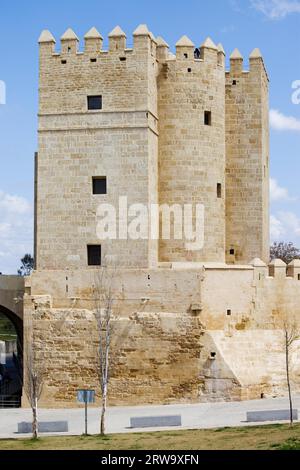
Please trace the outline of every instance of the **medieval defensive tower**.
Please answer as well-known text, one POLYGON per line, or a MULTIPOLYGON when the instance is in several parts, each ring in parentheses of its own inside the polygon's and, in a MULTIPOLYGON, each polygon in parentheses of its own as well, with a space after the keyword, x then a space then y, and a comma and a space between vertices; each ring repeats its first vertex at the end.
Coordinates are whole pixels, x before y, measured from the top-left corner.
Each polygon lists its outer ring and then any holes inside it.
MULTIPOLYGON (((224 48, 208 38, 199 47, 184 35, 177 43, 173 54, 162 37, 155 38, 145 25, 140 25, 133 34, 133 46, 129 49, 125 33, 117 26, 110 34, 107 48, 100 33, 94 27, 86 34, 84 51, 79 52, 79 39, 70 28, 62 37, 60 52, 56 52, 54 36, 46 30, 40 36, 40 64, 39 149, 36 159, 35 249, 36 269, 24 282, 23 306, 17 304, 20 278, 14 290, 10 280, 0 279, 0 305, 23 316, 25 361, 27 347, 32 345, 45 370, 42 404, 47 407, 74 406, 77 389, 97 389, 97 400, 102 399, 99 384, 99 338, 104 332, 98 316, 108 297, 114 326, 111 351, 114 365, 110 380, 110 403, 115 405, 160 404, 239 400, 281 395, 286 389, 285 352, 281 345, 283 320, 299 317, 300 261, 295 259, 288 267, 282 260, 274 260, 268 267, 269 225, 269 157, 268 78, 261 53, 257 48, 251 54, 247 68, 237 48, 232 54, 227 72, 224 48), (127 222, 131 224, 138 211, 153 204, 175 213, 175 207, 198 205, 204 208, 203 246, 194 251, 179 237, 152 239, 150 234, 136 239, 127 235, 127 222), (125 223, 118 226, 115 237, 100 236, 96 229, 100 205, 114 209, 125 223), (114 255, 117 260, 116 271, 104 262, 105 255, 114 255), (111 279, 113 272, 115 282, 106 286, 105 276, 111 279)), ((298 391, 300 387, 300 371, 294 354, 292 359, 298 391)), ((178 220, 171 218, 174 227, 178 220)))
POLYGON ((199 49, 185 35, 177 42, 175 56, 161 37, 156 39, 145 25, 140 25, 133 34, 133 48, 127 48, 125 33, 117 26, 109 35, 109 49, 103 51, 103 38, 94 27, 85 35, 85 52, 79 52, 79 39, 70 28, 61 38, 61 52, 55 52, 55 40, 50 32, 44 31, 39 39, 40 53, 39 151, 36 161, 36 269, 82 269, 97 264, 103 255, 116 254, 120 266, 141 268, 156 267, 158 262, 189 262, 248 263, 255 257, 268 261, 268 183, 269 179, 268 118, 268 80, 261 54, 257 49, 250 55, 250 72, 244 72, 242 55, 236 50, 232 53, 230 71, 225 71, 225 53, 222 45, 217 46, 208 38, 199 49), (96 233, 96 215, 99 203, 110 203, 117 208, 121 196, 127 197, 128 204, 204 204, 204 247, 197 251, 188 251, 182 240, 131 240, 121 236, 116 240, 98 240, 96 233))

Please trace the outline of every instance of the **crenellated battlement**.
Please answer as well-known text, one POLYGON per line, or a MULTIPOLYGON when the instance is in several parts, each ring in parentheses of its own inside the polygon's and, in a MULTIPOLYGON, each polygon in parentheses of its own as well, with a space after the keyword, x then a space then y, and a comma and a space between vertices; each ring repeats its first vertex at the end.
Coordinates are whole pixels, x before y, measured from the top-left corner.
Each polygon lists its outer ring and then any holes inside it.
POLYGON ((299 282, 300 280, 300 260, 296 259, 291 262, 287 265, 282 259, 273 259, 270 263, 266 264, 260 258, 256 258, 249 263, 253 266, 254 270, 258 275, 259 280, 262 280, 263 278, 286 279, 293 279, 299 282))
MULTIPOLYGON (((70 28, 60 37, 60 50, 56 50, 56 40, 50 31, 45 30, 40 34, 39 43, 41 52, 41 56, 63 57, 64 61, 69 56, 80 55, 92 55, 99 58, 107 56, 110 53, 114 54, 125 55, 143 51, 148 53, 159 62, 166 63, 174 61, 198 63, 199 64, 206 61, 219 66, 225 69, 225 52, 222 44, 216 45, 209 36, 200 46, 195 45, 187 35, 182 36, 175 45, 176 53, 170 52, 170 47, 161 36, 155 37, 145 24, 140 24, 133 33, 131 42, 128 41, 126 33, 118 25, 108 34, 108 49, 103 49, 104 38, 94 26, 84 35, 84 46, 83 51, 79 50, 79 39, 75 32, 70 28)), ((265 71, 263 59, 259 49, 255 48, 252 52, 249 57, 250 66, 248 71, 244 70, 244 59, 238 49, 234 50, 230 57, 230 70, 225 74, 234 76, 256 72, 258 67, 262 65, 265 71)))
POLYGON ((245 68, 245 63, 244 58, 240 51, 236 48, 230 56, 230 67, 228 71, 226 71, 226 76, 228 80, 232 80, 232 78, 248 78, 250 75, 250 78, 255 75, 264 75, 268 82, 269 80, 268 75, 265 66, 262 54, 258 48, 254 49, 249 56, 249 68, 247 71, 245 68))
POLYGON ((40 49, 42 55, 65 56, 88 54, 94 53, 99 54, 104 54, 111 53, 118 54, 130 52, 136 52, 145 51, 150 53, 151 55, 156 56, 156 50, 157 42, 154 36, 148 29, 146 25, 140 25, 133 33, 133 47, 128 47, 126 34, 118 25, 108 34, 108 41, 109 45, 108 50, 103 50, 104 38, 94 26, 84 35, 84 47, 83 51, 79 51, 79 39, 75 32, 70 28, 60 37, 60 51, 56 51, 56 40, 50 31, 44 30, 41 34, 39 40, 40 49))

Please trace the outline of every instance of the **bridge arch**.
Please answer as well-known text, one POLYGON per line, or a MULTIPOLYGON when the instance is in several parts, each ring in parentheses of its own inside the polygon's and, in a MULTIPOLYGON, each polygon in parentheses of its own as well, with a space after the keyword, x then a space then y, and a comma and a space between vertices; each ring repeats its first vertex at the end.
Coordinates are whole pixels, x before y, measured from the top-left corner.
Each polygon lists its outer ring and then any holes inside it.
POLYGON ((23 380, 23 321, 18 315, 10 310, 6 307, 0 304, 0 348, 1 353, 0 360, 0 408, 19 407, 21 406, 23 380))

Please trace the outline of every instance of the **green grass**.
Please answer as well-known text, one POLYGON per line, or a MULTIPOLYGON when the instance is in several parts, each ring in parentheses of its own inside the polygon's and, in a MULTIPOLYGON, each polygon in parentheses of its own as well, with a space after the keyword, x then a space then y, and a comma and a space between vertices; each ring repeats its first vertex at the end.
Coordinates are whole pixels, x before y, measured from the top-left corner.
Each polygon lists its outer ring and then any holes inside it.
POLYGON ((9 334, 7 334, 3 333, 5 334, 0 333, 0 341, 12 341, 17 340, 17 335, 9 334))
POLYGON ((287 425, 281 425, 277 425, 236 428, 228 428, 208 430, 172 431, 149 433, 133 433, 102 436, 73 436, 43 437, 37 440, 27 439, 0 440, 0 450, 275 450, 300 450, 300 425, 296 425, 292 428, 287 425))
POLYGON ((4 341, 7 340, 7 341, 12 340, 17 338, 17 335, 14 327, 12 323, 1 313, 0 314, 0 340, 4 341))
POLYGON ((0 313, 0 341, 6 341, 17 340, 17 335, 15 329, 13 325, 4 315, 0 313))

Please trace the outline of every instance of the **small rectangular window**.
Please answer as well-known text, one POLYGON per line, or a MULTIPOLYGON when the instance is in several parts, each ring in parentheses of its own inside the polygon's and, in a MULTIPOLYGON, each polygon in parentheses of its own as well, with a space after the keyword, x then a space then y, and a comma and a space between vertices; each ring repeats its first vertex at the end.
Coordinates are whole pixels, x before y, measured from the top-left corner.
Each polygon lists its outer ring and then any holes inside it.
POLYGON ((221 183, 218 183, 217 186, 217 196, 218 198, 222 198, 222 187, 221 183))
POLYGON ((234 249, 230 249, 230 255, 235 255, 235 250, 234 249))
POLYGON ((300 281, 300 274, 298 274, 298 281, 300 281))
POLYGON ((100 95, 98 96, 88 96, 88 110, 97 110, 102 109, 102 96, 100 95))
POLYGON ((107 178, 105 177, 93 177, 93 194, 97 195, 98 194, 107 194, 107 178))
POLYGON ((101 245, 88 245, 87 249, 88 251, 88 265, 91 266, 101 266, 101 245))
POLYGON ((205 111, 204 114, 204 124, 208 126, 211 126, 212 120, 212 113, 209 111, 205 111))

